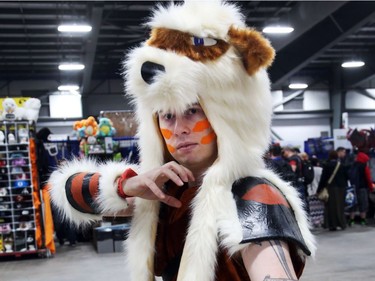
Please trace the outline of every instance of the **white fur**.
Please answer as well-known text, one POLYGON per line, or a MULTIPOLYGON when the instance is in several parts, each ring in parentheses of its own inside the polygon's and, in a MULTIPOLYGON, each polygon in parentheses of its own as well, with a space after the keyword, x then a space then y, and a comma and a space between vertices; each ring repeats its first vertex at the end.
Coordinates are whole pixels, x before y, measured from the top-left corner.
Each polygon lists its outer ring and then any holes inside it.
MULTIPOLYGON (((131 52, 124 63, 127 94, 133 98, 140 124, 138 132, 142 163, 141 169, 146 170, 162 165, 164 152, 161 139, 152 116, 156 111, 172 109, 181 112, 193 103, 200 102, 217 136, 219 157, 214 164, 207 172, 198 193, 193 202, 192 218, 186 240, 178 276, 178 281, 205 280, 213 280, 218 242, 232 254, 246 246, 239 244, 242 239, 242 230, 238 219, 236 206, 231 191, 233 182, 242 177, 249 176, 264 177, 276 185, 286 197, 294 211, 303 236, 308 247, 314 255, 315 249, 315 241, 310 231, 306 216, 302 208, 302 204, 294 188, 282 181, 273 173, 265 169, 262 157, 270 141, 270 127, 272 111, 272 101, 270 91, 270 83, 266 71, 262 69, 252 76, 248 76, 235 49, 231 47, 224 55, 213 62, 201 63, 169 51, 158 49, 144 44, 131 52), (165 71, 155 76, 151 85, 145 83, 140 74, 142 63, 149 61, 165 66, 165 71)), ((217 38, 226 40, 228 30, 231 25, 244 26, 242 17, 234 6, 190 1, 186 4, 181 6, 158 7, 148 25, 154 28, 162 27, 179 30, 196 36, 217 38)), ((157 222, 158 205, 142 200, 138 200, 128 243, 128 254, 130 258, 133 280, 150 280, 152 272, 154 233, 157 222)))
MULTIPOLYGON (((178 281, 214 281, 217 250, 219 246, 227 248, 232 255, 247 245, 239 245, 242 238, 242 231, 231 189, 234 181, 245 176, 263 177, 277 186, 286 197, 294 211, 297 221, 309 250, 314 254, 315 250, 315 241, 309 229, 307 219, 296 191, 289 185, 278 178, 273 172, 266 170, 262 158, 270 140, 270 127, 272 111, 272 104, 269 79, 265 70, 261 69, 252 76, 248 75, 238 54, 233 45, 218 59, 204 63, 194 61, 176 53, 149 46, 144 43, 128 54, 124 63, 126 83, 126 91, 136 108, 136 116, 139 122, 138 132, 141 162, 139 171, 143 172, 165 164, 164 147, 154 116, 156 111, 172 109, 182 113, 189 105, 199 102, 204 110, 217 136, 218 148, 218 158, 205 174, 202 185, 192 203, 192 218, 189 226, 178 275, 178 281), (165 72, 158 73, 150 86, 140 76, 142 64, 148 60, 165 66, 165 72)), ((235 6, 217 1, 198 2, 189 1, 182 5, 160 6, 155 12, 148 25, 153 28, 163 27, 183 31, 199 37, 211 37, 228 41, 227 33, 231 25, 245 27, 243 17, 235 6)), ((153 281, 154 247, 160 203, 137 198, 132 225, 126 244, 131 281, 153 281)), ((95 166, 96 171, 108 174, 100 180, 101 193, 99 201, 104 211, 121 209, 123 205, 116 196, 113 184, 114 179, 121 168, 106 166, 99 167, 95 166)), ((59 179, 58 184, 65 184, 66 176, 59 179)), ((72 174, 74 169, 67 169, 64 174, 72 174)), ((68 211, 71 217, 76 215, 73 211, 68 211)), ((62 208, 68 207, 64 201, 62 208)), ((301 258, 304 259, 304 254, 300 252, 301 258)), ((79 215, 78 221, 84 221, 79 215)))
POLYGON ((79 212, 70 205, 67 199, 65 191, 65 186, 66 182, 71 175, 82 172, 93 173, 100 173, 101 176, 99 180, 99 194, 97 202, 103 213, 115 213, 120 211, 127 207, 127 202, 117 196, 115 182, 116 178, 124 172, 127 168, 131 168, 136 171, 137 167, 123 162, 119 163, 115 162, 108 163, 105 165, 100 165, 95 161, 87 159, 75 159, 60 166, 58 170, 54 171, 51 175, 49 181, 49 190, 51 195, 52 203, 57 207, 59 211, 67 220, 72 222, 79 226, 101 219, 101 215, 93 215, 79 212))
POLYGON ((118 196, 117 191, 116 179, 127 169, 130 168, 137 172, 138 167, 135 165, 130 165, 124 162, 108 162, 110 163, 103 164, 99 167, 98 171, 101 176, 99 180, 99 187, 100 185, 98 200, 99 205, 102 213, 109 213, 114 214, 128 207, 127 201, 123 199, 118 196))

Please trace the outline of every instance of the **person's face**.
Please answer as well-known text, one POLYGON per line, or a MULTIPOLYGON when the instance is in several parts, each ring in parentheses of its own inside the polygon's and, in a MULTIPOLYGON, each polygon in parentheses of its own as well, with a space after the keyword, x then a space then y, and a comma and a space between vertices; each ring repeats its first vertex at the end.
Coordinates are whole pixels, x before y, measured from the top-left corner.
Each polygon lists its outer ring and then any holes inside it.
POLYGON ((341 150, 339 151, 338 152, 338 158, 342 159, 345 158, 346 154, 346 150, 341 150))
POLYGON ((214 162, 217 157, 217 144, 216 135, 211 126, 203 110, 199 104, 195 104, 190 107, 182 114, 176 114, 173 112, 159 112, 159 127, 165 141, 167 149, 175 160, 186 167, 194 170, 198 170, 203 168, 207 168, 214 162))

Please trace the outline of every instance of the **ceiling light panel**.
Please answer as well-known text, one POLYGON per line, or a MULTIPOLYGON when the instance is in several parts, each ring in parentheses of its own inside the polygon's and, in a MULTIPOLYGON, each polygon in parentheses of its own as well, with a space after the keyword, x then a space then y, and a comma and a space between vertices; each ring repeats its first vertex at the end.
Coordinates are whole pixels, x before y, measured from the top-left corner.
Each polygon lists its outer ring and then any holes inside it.
POLYGON ((365 65, 366 64, 362 61, 348 61, 343 63, 340 65, 344 68, 352 68, 361 67, 365 65))
POLYGON ((58 26, 58 31, 62 32, 79 33, 86 33, 91 31, 92 29, 93 28, 89 25, 79 25, 74 24, 70 25, 62 25, 58 26))
POLYGON ((58 66, 59 70, 66 71, 75 71, 82 70, 86 67, 82 64, 74 63, 63 63, 65 64, 61 64, 58 66))
POLYGON ((263 33, 272 34, 286 34, 290 33, 294 31, 294 28, 287 26, 268 26, 263 29, 263 33))

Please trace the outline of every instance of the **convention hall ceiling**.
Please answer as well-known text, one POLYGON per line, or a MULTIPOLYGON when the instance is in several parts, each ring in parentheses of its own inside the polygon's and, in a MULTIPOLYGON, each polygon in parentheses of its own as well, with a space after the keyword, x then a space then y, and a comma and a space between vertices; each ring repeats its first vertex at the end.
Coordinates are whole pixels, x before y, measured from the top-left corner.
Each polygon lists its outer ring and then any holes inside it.
MULTIPOLYGON (((83 94, 89 94, 93 87, 92 80, 105 81, 109 79, 120 79, 121 62, 126 52, 147 38, 149 31, 142 23, 146 21, 157 1, 0 1, 0 89, 16 81, 27 80, 54 80, 59 82, 76 81, 81 87, 83 94), (92 24, 93 30, 85 35, 64 35, 57 30, 58 25, 70 22, 92 24), (68 74, 59 70, 58 65, 62 62, 82 62, 85 66, 84 71, 68 74)), ((294 81, 304 81, 311 85, 317 84, 329 86, 334 76, 340 73, 343 88, 375 87, 375 1, 322 1, 234 1, 240 6, 246 17, 247 25, 254 27, 261 31, 268 24, 288 24, 294 27, 294 32, 286 35, 267 35, 277 52, 276 60, 269 71, 273 89, 281 89, 294 81), (366 64, 361 69, 341 69, 343 60, 362 59, 366 64)))

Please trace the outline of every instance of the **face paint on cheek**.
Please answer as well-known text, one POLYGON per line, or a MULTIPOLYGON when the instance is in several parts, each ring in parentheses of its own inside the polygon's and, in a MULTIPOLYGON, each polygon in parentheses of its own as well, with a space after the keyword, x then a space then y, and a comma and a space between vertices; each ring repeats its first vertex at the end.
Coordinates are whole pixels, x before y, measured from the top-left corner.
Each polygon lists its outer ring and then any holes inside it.
POLYGON ((173 146, 168 144, 166 144, 167 148, 170 153, 174 153, 176 150, 177 149, 173 146))
POLYGON ((173 133, 170 130, 161 128, 161 130, 160 128, 161 133, 165 139, 169 139, 171 138, 173 133))
POLYGON ((202 137, 201 142, 201 144, 209 144, 215 141, 216 139, 216 135, 213 131, 207 135, 202 137))
POLYGON ((203 119, 205 120, 197 121, 197 122, 194 126, 192 130, 194 132, 201 132, 205 130, 210 128, 211 125, 210 124, 208 120, 209 119, 203 119))

